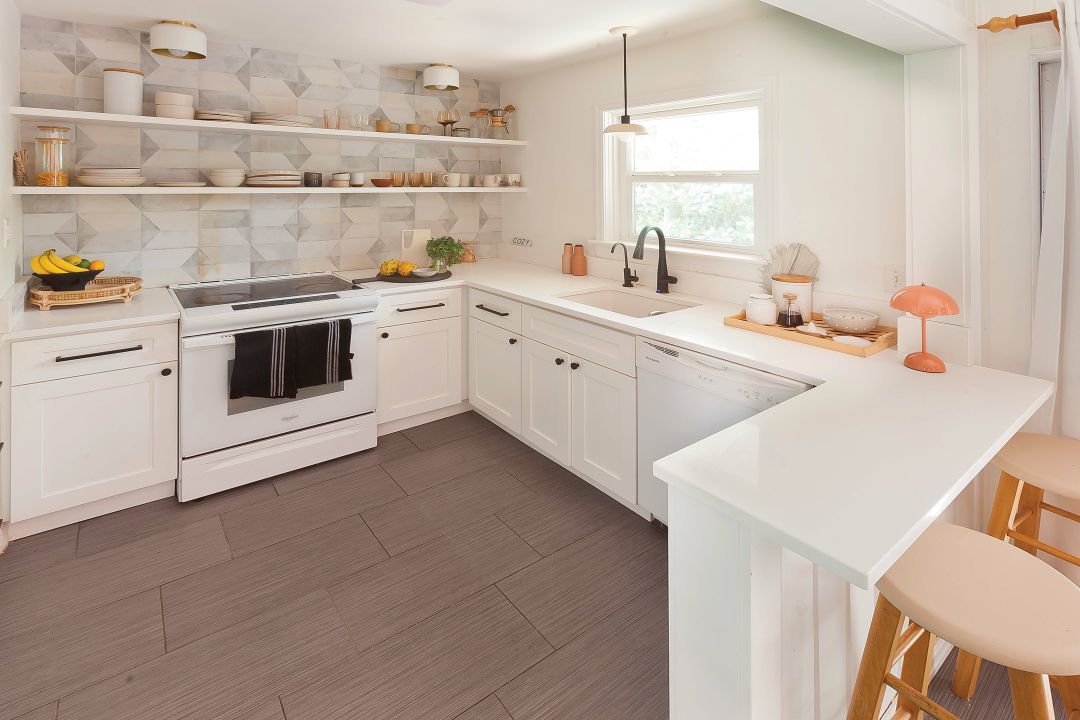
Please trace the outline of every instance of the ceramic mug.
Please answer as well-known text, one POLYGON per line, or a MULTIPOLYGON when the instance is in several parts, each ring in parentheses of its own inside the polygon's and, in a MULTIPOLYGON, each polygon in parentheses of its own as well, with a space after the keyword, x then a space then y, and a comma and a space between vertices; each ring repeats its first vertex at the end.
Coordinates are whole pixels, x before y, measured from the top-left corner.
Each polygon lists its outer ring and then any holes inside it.
POLYGON ((429 126, 416 123, 409 123, 405 125, 405 132, 408 134, 414 134, 427 135, 431 133, 431 127, 429 126))
POLYGON ((472 175, 468 173, 460 173, 460 187, 467 187, 471 186, 472 175))
POLYGON ((351 186, 355 187, 359 187, 363 186, 365 182, 365 178, 364 173, 360 172, 351 172, 349 175, 349 181, 351 186))
POLYGON ((501 179, 501 175, 497 174, 490 174, 482 176, 483 178, 482 183, 484 187, 499 187, 501 179))
POLYGON ((377 132, 399 132, 401 126, 397 123, 392 122, 387 119, 380 119, 375 121, 374 127, 377 132))
POLYGON ((484 179, 486 177, 482 174, 476 174, 472 176, 472 185, 476 187, 480 187, 484 185, 484 179))
POLYGON ((778 307, 771 294, 752 294, 746 304, 746 319, 751 322, 764 325, 771 325, 776 323, 778 312, 778 307))
POLYGON ((507 174, 504 176, 505 180, 505 185, 511 187, 521 187, 521 175, 517 173, 513 173, 511 174, 507 174))
POLYGON ((461 184, 461 173, 447 173, 440 176, 440 184, 446 187, 459 187, 461 184))

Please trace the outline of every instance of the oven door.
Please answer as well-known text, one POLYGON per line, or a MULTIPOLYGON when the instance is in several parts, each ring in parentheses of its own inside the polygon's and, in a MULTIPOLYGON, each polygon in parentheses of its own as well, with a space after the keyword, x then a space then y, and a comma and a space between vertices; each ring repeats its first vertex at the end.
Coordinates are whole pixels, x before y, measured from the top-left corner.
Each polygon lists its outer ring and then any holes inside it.
MULTIPOLYGON (((187 337, 182 342, 180 390, 180 438, 181 456, 187 458, 213 451, 375 411, 376 405, 376 374, 375 319, 373 313, 345 316, 353 321, 351 343, 353 380, 301 389, 295 398, 274 399, 246 397, 234 400, 229 398, 229 383, 235 348, 234 336, 243 331, 187 337)), ((262 330, 298 324, 288 324, 258 328, 262 330)), ((325 318, 321 322, 342 318, 325 318)))

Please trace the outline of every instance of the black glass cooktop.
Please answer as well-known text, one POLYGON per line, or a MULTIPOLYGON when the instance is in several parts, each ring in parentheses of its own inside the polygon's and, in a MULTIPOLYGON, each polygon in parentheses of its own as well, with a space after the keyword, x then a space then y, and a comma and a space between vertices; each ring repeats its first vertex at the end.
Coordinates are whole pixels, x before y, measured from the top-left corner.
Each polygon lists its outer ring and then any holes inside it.
POLYGON ((231 305, 262 302, 313 295, 323 295, 355 289, 352 283, 337 276, 326 274, 264 280, 247 280, 179 288, 173 289, 183 308, 193 308, 222 305, 231 305))

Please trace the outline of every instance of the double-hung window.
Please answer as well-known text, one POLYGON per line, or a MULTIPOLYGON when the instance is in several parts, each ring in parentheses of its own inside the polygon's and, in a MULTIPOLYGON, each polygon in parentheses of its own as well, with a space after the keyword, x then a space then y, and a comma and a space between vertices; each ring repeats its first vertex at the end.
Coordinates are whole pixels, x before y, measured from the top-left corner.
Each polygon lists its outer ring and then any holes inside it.
MULTIPOLYGON (((763 243, 764 193, 762 178, 762 93, 748 92, 661 104, 631 109, 632 120, 646 127, 648 134, 627 141, 610 139, 605 140, 604 236, 609 242, 635 240, 640 229, 650 224, 662 228, 670 244, 725 251, 760 252, 763 243)), ((618 116, 622 111, 605 112, 605 121, 618 116)))

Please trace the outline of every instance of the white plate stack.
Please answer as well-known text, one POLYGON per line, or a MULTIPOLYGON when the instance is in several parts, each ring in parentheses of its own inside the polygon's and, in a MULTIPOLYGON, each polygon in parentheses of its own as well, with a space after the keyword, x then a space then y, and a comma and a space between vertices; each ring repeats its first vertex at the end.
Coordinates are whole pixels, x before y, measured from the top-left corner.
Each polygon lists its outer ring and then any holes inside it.
POLYGON ((176 119, 185 119, 189 120, 194 118, 194 97, 188 94, 159 91, 155 93, 155 107, 157 117, 176 119))
POLYGON ((196 109, 194 113, 194 118, 200 120, 227 122, 236 122, 241 123, 246 122, 246 118, 243 112, 228 110, 196 109))
POLYGON ((251 187, 291 187, 300 186, 302 181, 302 176, 300 171, 263 171, 262 172, 252 173, 247 176, 247 185, 251 187))
POLYGON ((296 127, 312 127, 314 119, 306 116, 291 114, 278 114, 253 111, 251 115, 251 123, 256 124, 296 127))
POLYGON ((238 187, 244 184, 247 174, 246 169, 210 169, 204 171, 209 180, 214 186, 221 187, 238 187))
POLYGON ((82 167, 75 178, 80 185, 91 187, 135 187, 140 186, 146 182, 146 178, 142 176, 139 168, 100 167, 82 167))

